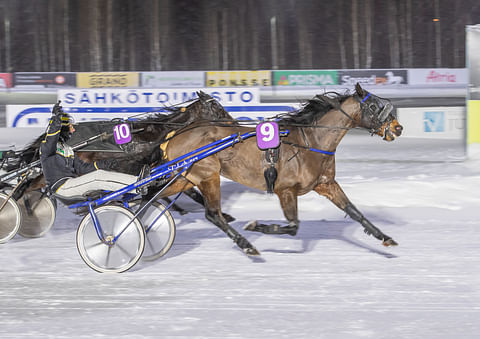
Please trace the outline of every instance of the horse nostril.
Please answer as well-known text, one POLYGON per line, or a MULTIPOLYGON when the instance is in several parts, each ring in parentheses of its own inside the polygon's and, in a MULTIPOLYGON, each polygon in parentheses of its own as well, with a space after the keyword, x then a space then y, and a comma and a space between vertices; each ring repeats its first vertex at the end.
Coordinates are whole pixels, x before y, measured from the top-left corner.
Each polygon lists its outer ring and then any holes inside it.
POLYGON ((396 127, 395 125, 395 134, 398 136, 400 136, 403 130, 403 127, 401 125, 397 125, 396 127))

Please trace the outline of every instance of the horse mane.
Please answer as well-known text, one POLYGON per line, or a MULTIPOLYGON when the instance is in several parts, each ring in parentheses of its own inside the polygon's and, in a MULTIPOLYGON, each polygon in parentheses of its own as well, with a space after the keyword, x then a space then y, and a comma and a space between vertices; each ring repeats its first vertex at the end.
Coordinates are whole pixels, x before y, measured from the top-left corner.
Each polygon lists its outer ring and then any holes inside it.
POLYGON ((189 101, 192 102, 187 106, 181 106, 175 105, 162 107, 162 112, 158 112, 146 116, 135 121, 141 123, 154 123, 152 124, 164 123, 165 125, 178 126, 181 124, 187 124, 200 119, 205 119, 214 121, 220 119, 234 120, 220 103, 211 96, 201 91, 197 92, 198 98, 189 101), (198 105, 199 104, 203 105, 210 100, 214 100, 217 106, 205 111, 203 107, 198 105))
POLYGON ((172 119, 174 120, 178 117, 184 114, 185 110, 182 110, 182 107, 179 107, 171 106, 169 107, 165 107, 161 108, 166 112, 157 112, 153 114, 148 115, 139 119, 134 122, 149 123, 162 123, 172 119))
POLYGON ((20 150, 19 155, 22 160, 26 160, 28 162, 32 160, 36 160, 39 156, 38 150, 42 141, 45 137, 45 133, 44 133, 40 135, 35 139, 20 150), (35 159, 32 158, 36 155, 35 159))
POLYGON ((329 111, 337 107, 352 95, 347 93, 343 94, 335 92, 325 92, 327 93, 317 95, 313 98, 308 100, 302 105, 303 107, 295 111, 277 116, 281 119, 277 121, 281 125, 310 125, 324 116, 329 111))

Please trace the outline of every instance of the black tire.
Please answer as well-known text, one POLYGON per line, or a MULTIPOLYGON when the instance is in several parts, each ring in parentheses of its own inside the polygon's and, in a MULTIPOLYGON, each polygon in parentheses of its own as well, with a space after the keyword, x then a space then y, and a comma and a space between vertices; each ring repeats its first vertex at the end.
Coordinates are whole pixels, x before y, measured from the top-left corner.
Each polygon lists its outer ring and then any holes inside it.
MULTIPOLYGON (((146 233, 146 239, 145 250, 142 257, 142 260, 149 261, 155 260, 165 255, 173 245, 176 233, 176 229, 174 220, 171 214, 164 205, 159 202, 155 201, 143 211, 139 216, 146 233), (163 211, 163 215, 156 221, 156 219, 163 211)), ((135 202, 129 206, 135 211, 138 210, 139 204, 135 202)))
POLYGON ((42 197, 42 193, 38 191, 33 191, 24 194, 17 202, 22 212, 22 223, 17 233, 24 237, 31 238, 41 237, 49 231, 55 222, 56 212, 56 207, 52 200, 47 195, 42 197), (29 205, 30 209, 27 209, 27 205, 29 205))
POLYGON ((0 243, 5 243, 7 242, 16 235, 19 229, 22 222, 22 215, 21 210, 18 205, 16 201, 12 198, 8 198, 8 194, 0 193, 0 207, 5 203, 3 207, 0 211, 0 243))

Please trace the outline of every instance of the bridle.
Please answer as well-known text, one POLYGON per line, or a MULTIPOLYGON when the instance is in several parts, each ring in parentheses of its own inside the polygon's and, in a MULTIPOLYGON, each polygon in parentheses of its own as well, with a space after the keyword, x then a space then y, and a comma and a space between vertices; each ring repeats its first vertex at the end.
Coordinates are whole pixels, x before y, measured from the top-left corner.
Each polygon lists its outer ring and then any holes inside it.
POLYGON ((367 129, 371 134, 375 134, 379 132, 385 124, 386 122, 390 122, 396 118, 396 112, 392 113, 393 109, 393 106, 389 100, 373 95, 367 91, 367 95, 362 99, 356 92, 353 96, 360 105, 361 113, 361 122, 359 123, 343 110, 340 104, 333 106, 339 110, 359 127, 367 129))

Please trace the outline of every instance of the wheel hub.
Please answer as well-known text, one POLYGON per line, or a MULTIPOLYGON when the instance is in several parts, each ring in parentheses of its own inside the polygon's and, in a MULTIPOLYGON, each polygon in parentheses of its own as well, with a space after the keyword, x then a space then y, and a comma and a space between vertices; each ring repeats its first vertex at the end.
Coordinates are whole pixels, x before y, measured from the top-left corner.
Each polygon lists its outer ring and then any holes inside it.
POLYGON ((105 237, 105 240, 106 244, 110 245, 110 246, 114 244, 114 242, 113 244, 115 237, 113 235, 109 235, 105 237))

